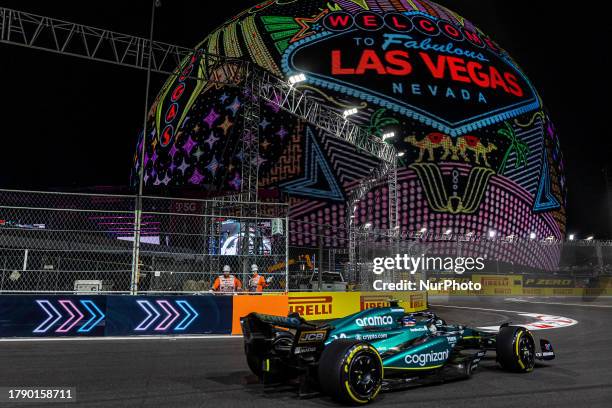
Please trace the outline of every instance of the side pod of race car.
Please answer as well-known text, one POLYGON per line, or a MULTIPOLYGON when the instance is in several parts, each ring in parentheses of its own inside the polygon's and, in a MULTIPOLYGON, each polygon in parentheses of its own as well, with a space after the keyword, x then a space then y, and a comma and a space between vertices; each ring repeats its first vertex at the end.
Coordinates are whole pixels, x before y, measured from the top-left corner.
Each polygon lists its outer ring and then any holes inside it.
POLYGON ((375 399, 380 391, 401 388, 411 384, 470 377, 488 350, 495 350, 497 361, 504 370, 525 373, 533 370, 536 359, 551 360, 555 357, 552 345, 546 340, 540 340, 540 352, 536 352, 536 342, 530 331, 520 326, 502 325, 497 333, 484 332, 459 325, 450 325, 431 312, 407 313, 393 301, 390 307, 368 309, 324 324, 308 323, 296 313, 286 317, 252 313, 241 319, 246 357, 250 369, 264 384, 270 386, 291 380, 298 383, 300 396, 304 397, 323 393, 342 403, 363 405, 375 399))

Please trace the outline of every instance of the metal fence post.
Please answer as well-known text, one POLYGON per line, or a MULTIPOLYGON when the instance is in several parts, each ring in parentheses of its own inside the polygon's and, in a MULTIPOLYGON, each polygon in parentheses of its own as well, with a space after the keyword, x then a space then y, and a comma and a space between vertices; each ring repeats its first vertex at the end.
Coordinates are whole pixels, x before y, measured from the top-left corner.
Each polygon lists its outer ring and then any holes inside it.
POLYGON ((289 292, 289 255, 288 257, 289 249, 289 220, 288 215, 286 215, 285 220, 285 232, 284 230, 285 236, 285 293, 289 292))

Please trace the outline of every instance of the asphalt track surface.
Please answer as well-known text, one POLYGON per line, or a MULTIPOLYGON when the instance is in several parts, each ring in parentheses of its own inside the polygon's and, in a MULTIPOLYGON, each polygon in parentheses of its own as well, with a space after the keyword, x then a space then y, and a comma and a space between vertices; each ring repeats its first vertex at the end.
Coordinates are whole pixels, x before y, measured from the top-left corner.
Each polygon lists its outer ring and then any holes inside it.
MULTIPOLYGON (((77 402, 64 405, 71 407, 302 407, 328 407, 337 405, 327 397, 298 400, 293 390, 286 388, 266 393, 250 374, 243 355, 241 338, 208 338, 204 339, 183 339, 19 342, 0 342, 0 386, 73 386, 77 388, 77 402)), ((536 338, 541 336, 549 339, 555 348, 558 359, 540 364, 529 374, 507 373, 498 368, 494 360, 485 360, 477 372, 469 379, 381 394, 372 407, 408 406, 413 407, 477 406, 484 407, 610 407, 612 403, 612 301, 585 302, 578 298, 560 299, 531 299, 527 302, 513 302, 503 299, 479 298, 431 299, 432 309, 449 322, 478 326, 497 325, 506 321, 520 322, 525 320, 511 311, 542 313, 572 318, 580 322, 570 327, 535 332, 536 338), (444 307, 440 305, 458 306, 463 308, 444 307), (506 311, 489 311, 481 309, 493 309, 506 311)), ((23 402, 17 406, 58 406, 52 403, 37 404, 23 402)))

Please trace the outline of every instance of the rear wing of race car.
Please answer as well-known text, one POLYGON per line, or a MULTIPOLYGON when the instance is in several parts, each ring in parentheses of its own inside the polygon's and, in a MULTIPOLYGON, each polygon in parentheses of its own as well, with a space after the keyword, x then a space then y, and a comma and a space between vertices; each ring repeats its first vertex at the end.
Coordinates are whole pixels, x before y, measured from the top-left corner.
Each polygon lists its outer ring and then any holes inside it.
POLYGON ((324 346, 324 343, 333 327, 327 324, 322 325, 318 325, 307 322, 297 314, 293 314, 286 317, 256 313, 252 313, 240 319, 245 343, 256 347, 265 354, 268 353, 275 339, 278 338, 278 333, 283 331, 291 334, 292 339, 291 350, 292 355, 318 351, 324 346))
POLYGON ((290 330, 297 338, 311 341, 315 337, 321 341, 325 340, 328 333, 333 327, 327 324, 319 325, 307 322, 297 314, 292 314, 286 317, 256 313, 251 313, 241 319, 241 325, 244 337, 248 341, 254 339, 268 339, 274 337, 274 333, 280 330, 290 330), (325 333, 325 338, 321 339, 321 335, 315 336, 309 335, 310 332, 316 332, 325 333))

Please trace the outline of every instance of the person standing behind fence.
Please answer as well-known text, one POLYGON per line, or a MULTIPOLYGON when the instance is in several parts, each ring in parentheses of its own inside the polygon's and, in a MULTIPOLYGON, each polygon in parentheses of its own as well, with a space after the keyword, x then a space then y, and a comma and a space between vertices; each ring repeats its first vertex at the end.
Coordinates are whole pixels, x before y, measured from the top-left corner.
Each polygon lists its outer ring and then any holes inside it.
POLYGON ((268 283, 271 279, 265 280, 264 277, 258 274, 258 267, 255 263, 251 267, 252 275, 248 283, 248 291, 256 293, 262 293, 264 288, 268 286, 268 283))
POLYGON ((233 275, 230 274, 231 270, 230 265, 225 265, 223 268, 223 275, 218 276, 214 282, 212 289, 214 291, 225 293, 237 292, 242 290, 242 284, 240 280, 233 275))

